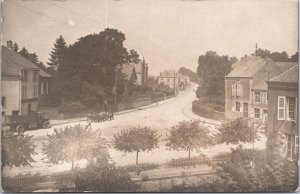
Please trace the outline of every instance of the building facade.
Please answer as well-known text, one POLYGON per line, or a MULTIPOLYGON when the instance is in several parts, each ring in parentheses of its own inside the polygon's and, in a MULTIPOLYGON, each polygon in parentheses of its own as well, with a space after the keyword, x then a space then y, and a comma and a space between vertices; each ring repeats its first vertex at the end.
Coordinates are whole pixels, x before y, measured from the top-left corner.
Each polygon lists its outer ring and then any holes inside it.
MULTIPOLYGON (((11 81, 12 77, 8 78, 8 75, 4 77, 2 79, 3 88, 2 86, 2 98, 6 105, 9 106, 9 104, 16 104, 18 98, 19 106, 18 110, 14 110, 14 112, 8 111, 6 115, 16 114, 20 114, 25 115, 38 111, 38 99, 39 77, 39 68, 16 52, 6 47, 2 46, 2 58, 3 60, 2 67, 6 67, 2 69, 2 74, 7 74, 6 70, 14 68, 16 73, 14 73, 13 84, 14 86, 9 87, 5 87, 6 84, 9 83, 8 79, 11 81), (13 93, 15 95, 9 95, 13 93)), ((15 109, 16 105, 12 108, 15 109)))
POLYGON ((268 138, 277 132, 281 132, 285 135, 286 139, 286 154, 287 158, 292 159, 298 155, 298 138, 299 134, 298 127, 298 89, 298 78, 299 66, 298 65, 290 67, 290 69, 277 76, 276 76, 268 81, 268 95, 269 93, 268 107, 267 135, 268 138))
POLYGON ((281 73, 280 69, 271 59, 267 59, 256 56, 250 56, 252 57, 247 57, 233 64, 233 69, 225 78, 225 119, 235 119, 241 117, 252 118, 259 119, 265 123, 267 119, 268 107, 268 99, 267 86, 266 81, 271 78, 281 73))
POLYGON ((147 85, 148 75, 148 65, 145 60, 143 56, 141 56, 140 61, 139 63, 134 64, 136 75, 137 76, 136 83, 138 85, 145 86, 147 85))

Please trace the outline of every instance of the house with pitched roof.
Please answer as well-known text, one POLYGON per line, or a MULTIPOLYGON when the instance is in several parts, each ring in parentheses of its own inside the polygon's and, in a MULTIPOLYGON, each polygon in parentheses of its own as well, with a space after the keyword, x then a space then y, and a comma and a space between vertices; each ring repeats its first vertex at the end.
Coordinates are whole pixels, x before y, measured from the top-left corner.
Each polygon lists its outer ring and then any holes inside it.
POLYGON ((137 76, 135 68, 135 65, 132 63, 128 63, 130 64, 126 64, 122 66, 121 71, 124 76, 124 79, 130 82, 131 83, 136 84, 137 82, 137 76))
POLYGON ((2 66, 1 73, 2 77, 1 80, 2 86, 1 90, 2 100, 2 116, 9 115, 19 114, 26 115, 32 112, 38 111, 38 99, 39 77, 39 73, 40 69, 30 61, 26 59, 16 52, 6 47, 2 46, 2 66))
POLYGON ((275 76, 280 74, 281 70, 278 65, 268 58, 264 58, 257 56, 252 56, 250 57, 246 57, 232 65, 233 69, 225 78, 225 119, 233 119, 241 117, 260 119, 265 122, 266 122, 268 110, 268 95, 267 91, 268 87, 266 81, 275 76))
POLYGON ((268 101, 268 108, 267 131, 267 137, 270 138, 277 132, 281 132, 285 135, 286 139, 286 157, 290 159, 298 158, 298 138, 299 134, 298 127, 298 110, 299 112, 297 101, 298 103, 298 92, 299 66, 295 65, 279 75, 274 77, 267 81, 269 98, 268 101))

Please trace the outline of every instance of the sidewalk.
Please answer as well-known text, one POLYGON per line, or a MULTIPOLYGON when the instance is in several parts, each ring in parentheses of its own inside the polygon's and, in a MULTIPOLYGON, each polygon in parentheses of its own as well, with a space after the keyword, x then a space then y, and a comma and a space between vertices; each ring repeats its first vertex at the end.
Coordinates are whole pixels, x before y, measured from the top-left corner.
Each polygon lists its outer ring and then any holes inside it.
MULTIPOLYGON (((167 103, 173 100, 174 100, 175 97, 169 99, 157 102, 158 103, 153 103, 149 105, 136 108, 127 110, 125 110, 115 113, 115 115, 119 115, 128 113, 141 110, 150 108, 155 107, 159 105, 167 103)), ((82 118, 77 118, 61 120, 50 120, 50 124, 51 126, 55 126, 57 125, 70 123, 82 121, 86 121, 87 119, 87 117, 80 117, 82 118)))

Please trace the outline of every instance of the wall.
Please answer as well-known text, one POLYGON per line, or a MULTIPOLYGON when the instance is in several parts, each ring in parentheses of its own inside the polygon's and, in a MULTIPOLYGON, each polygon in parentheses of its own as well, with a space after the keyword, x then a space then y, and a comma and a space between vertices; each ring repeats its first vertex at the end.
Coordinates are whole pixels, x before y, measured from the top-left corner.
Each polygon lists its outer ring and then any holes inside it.
POLYGON ((235 119, 241 117, 243 117, 243 112, 236 112, 232 111, 232 104, 233 102, 238 101, 242 104, 245 102, 248 103, 248 107, 250 107, 250 90, 252 83, 252 79, 250 78, 226 78, 225 83, 225 119, 235 119), (232 96, 232 85, 237 84, 241 84, 241 96, 237 97, 236 96, 232 96))
MULTIPOLYGON (((296 119, 296 123, 293 121, 282 120, 278 120, 277 117, 278 96, 297 97, 298 99, 298 87, 295 83, 295 85, 284 85, 278 86, 271 84, 269 84, 269 95, 268 108, 267 127, 267 131, 269 136, 274 130, 276 131, 280 129, 285 130, 285 133, 296 134, 298 134, 298 115, 297 113, 296 119)), ((298 109, 299 105, 297 108, 297 112, 298 114, 298 109)))
POLYGON ((22 81, 22 87, 25 86, 26 86, 26 97, 22 98, 22 102, 21 113, 22 115, 26 115, 28 112, 28 104, 31 103, 31 111, 38 111, 38 96, 39 80, 39 76, 37 76, 37 80, 35 83, 33 79, 34 77, 34 72, 39 72, 37 71, 31 70, 27 70, 27 81, 22 81), (36 87, 37 91, 36 94, 38 95, 34 96, 34 87, 36 87))
POLYGON ((12 111, 19 111, 20 109, 20 80, 18 76, 12 76, 2 75, 1 84, 2 86, 1 91, 1 95, 6 97, 6 107, 1 111, 4 112, 4 115, 12 115, 12 111))

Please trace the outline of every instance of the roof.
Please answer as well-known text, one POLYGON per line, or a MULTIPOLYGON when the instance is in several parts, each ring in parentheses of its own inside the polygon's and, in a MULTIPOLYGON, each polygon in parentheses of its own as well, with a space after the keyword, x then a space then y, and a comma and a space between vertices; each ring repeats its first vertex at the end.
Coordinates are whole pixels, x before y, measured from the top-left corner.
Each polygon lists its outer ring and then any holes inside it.
POLYGON ((20 68, 12 62, 10 61, 6 58, 2 58, 1 69, 1 74, 8 75, 13 75, 18 76, 19 74, 19 72, 20 68))
POLYGON ((19 68, 28 69, 39 69, 39 67, 38 67, 28 60, 16 52, 7 48, 7 47, 2 46, 2 61, 8 62, 10 63, 5 64, 4 62, 2 66, 8 65, 12 65, 13 64, 19 68))
POLYGON ((294 66, 298 64, 297 62, 275 62, 277 65, 281 70, 281 72, 284 72, 294 66))
POLYGON ((134 64, 130 63, 131 64, 126 64, 122 66, 122 73, 125 74, 126 77, 124 78, 127 80, 131 80, 133 75, 134 76, 135 76, 136 79, 135 69, 134 64))
POLYGON ((279 67, 270 59, 268 58, 264 58, 257 56, 249 56, 251 57, 246 57, 239 61, 238 61, 232 65, 233 69, 226 77, 252 77, 258 72, 262 69, 264 69, 268 72, 270 77, 272 77, 279 74, 281 71, 279 67))
POLYGON ((42 69, 40 67, 39 75, 42 77, 53 77, 51 75, 42 69))
POLYGON ((298 76, 299 69, 299 65, 294 65, 296 66, 292 66, 291 68, 277 76, 274 77, 269 80, 270 82, 274 82, 291 83, 298 83, 299 74, 298 76))

